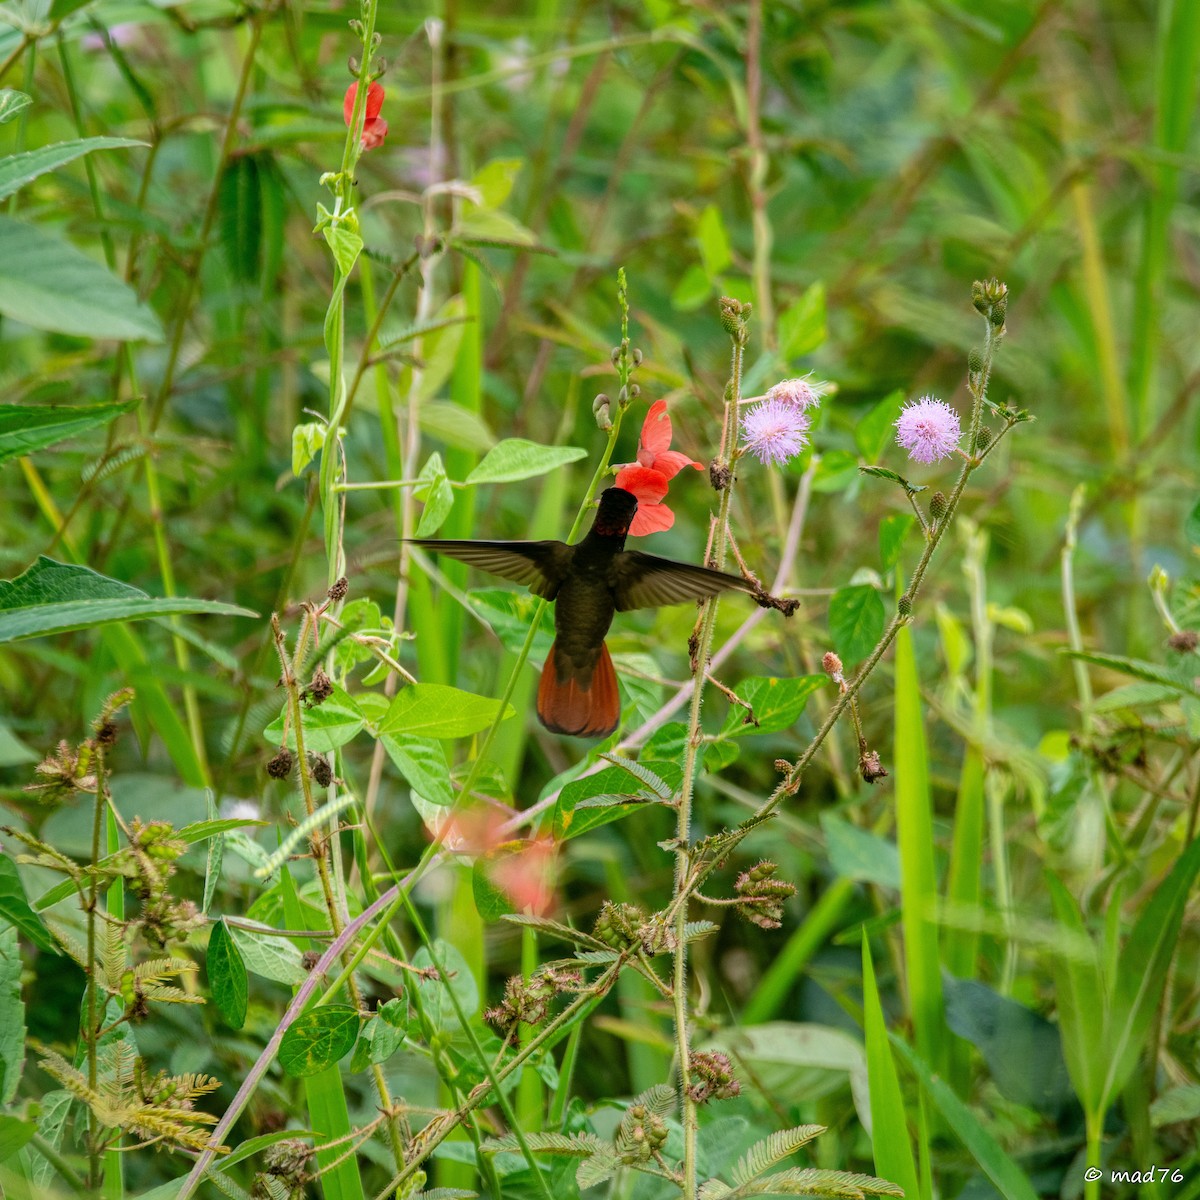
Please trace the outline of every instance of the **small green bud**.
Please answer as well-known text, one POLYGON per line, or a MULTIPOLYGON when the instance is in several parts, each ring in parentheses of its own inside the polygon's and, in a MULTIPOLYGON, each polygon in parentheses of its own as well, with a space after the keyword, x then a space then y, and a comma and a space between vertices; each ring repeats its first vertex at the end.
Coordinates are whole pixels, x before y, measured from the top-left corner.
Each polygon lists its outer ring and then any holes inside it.
POLYGON ((897 609, 900 616, 907 617, 911 615, 913 610, 912 597, 906 594, 901 597, 898 602, 897 609))
POLYGON ((946 496, 943 492, 939 491, 934 493, 930 500, 929 508, 931 517, 936 521, 942 520, 945 516, 948 510, 948 500, 946 496))
POLYGON ((983 356, 978 348, 972 348, 969 353, 968 358, 968 370, 973 375, 977 375, 982 372, 984 363, 983 356))

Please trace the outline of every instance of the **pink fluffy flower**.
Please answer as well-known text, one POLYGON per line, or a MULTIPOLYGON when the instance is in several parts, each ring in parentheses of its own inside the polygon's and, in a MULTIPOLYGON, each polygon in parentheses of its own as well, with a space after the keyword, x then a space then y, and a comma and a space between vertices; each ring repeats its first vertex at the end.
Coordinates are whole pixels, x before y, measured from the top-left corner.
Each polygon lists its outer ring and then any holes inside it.
POLYGON ((825 389, 824 385, 812 383, 810 376, 784 380, 771 387, 766 393, 766 399, 790 403, 803 412, 818 406, 825 389))
POLYGON ((745 447, 763 463, 781 465, 798 455, 808 441, 807 434, 811 421, 801 407, 788 399, 771 398, 768 392, 768 399, 756 405, 746 414, 743 424, 745 447))
POLYGON ((908 403, 903 409, 895 424, 897 428, 897 443, 906 450, 913 461, 924 464, 932 464, 956 452, 961 435, 960 420, 956 411, 946 403, 932 396, 924 396, 919 399, 908 403))

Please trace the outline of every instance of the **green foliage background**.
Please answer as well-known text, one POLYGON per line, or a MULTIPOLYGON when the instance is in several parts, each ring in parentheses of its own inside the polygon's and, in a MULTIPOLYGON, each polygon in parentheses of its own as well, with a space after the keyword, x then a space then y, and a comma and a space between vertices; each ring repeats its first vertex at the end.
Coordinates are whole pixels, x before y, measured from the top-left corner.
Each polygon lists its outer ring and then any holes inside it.
MULTIPOLYGON (((792 1056, 803 1023, 832 1055, 846 1032, 886 1058, 887 1038, 872 1035, 858 947, 868 930, 886 1023, 919 1049, 936 1033, 940 1072, 1037 1194, 1078 1194, 1087 1134, 1114 1167, 1180 1163, 1192 1198, 1200 1182, 1185 1123, 1200 1117, 1194 902, 1150 1044, 1103 1132, 1084 1121, 1060 940, 1074 918, 1048 894, 1043 871, 1063 879, 1097 937, 1108 911, 1105 988, 1153 892, 1197 835, 1195 656, 1166 646, 1171 627, 1197 628, 1196 114, 1200 5, 1109 0, 620 5, 546 1, 380 8, 387 142, 359 161, 355 194, 366 249, 347 294, 347 373, 358 385, 344 443, 352 483, 395 478, 436 452, 456 481, 501 437, 601 450, 591 400, 615 389, 616 269, 627 271, 641 388, 614 460, 632 461, 644 403, 669 397, 678 446, 707 464, 718 444, 729 347, 715 312, 721 294, 755 303, 744 393, 809 370, 832 383, 806 456, 776 474, 743 461, 732 524, 747 564, 772 580, 799 486, 813 490, 790 590, 804 602, 789 624, 771 613, 720 670, 721 681, 814 675, 832 645, 853 665, 875 641, 830 628, 830 595, 852 585, 894 604, 902 493, 856 470, 878 462, 937 489, 951 471, 907 468, 889 433, 899 399, 931 392, 965 408, 965 357, 980 336, 969 283, 997 275, 1010 286, 1009 333, 989 393, 1033 414, 973 482, 963 527, 927 582, 911 637, 932 792, 930 893, 968 906, 938 926, 928 970, 956 972, 925 1029, 914 1002, 912 906, 898 886, 916 851, 895 839, 895 789, 860 783, 851 731, 839 727, 780 820, 738 855, 770 854, 800 890, 779 932, 728 921, 696 952, 709 1026, 766 1074, 730 1111, 759 1133, 808 1120, 830 1126, 817 1165, 888 1175, 851 1101, 849 1073, 792 1056), (1165 692, 1108 696, 1150 666, 1072 664, 1060 562, 1072 495, 1080 487, 1072 593, 1083 646, 1173 672, 1165 692), (965 792, 980 796, 979 893, 954 889, 965 792)), ((295 428, 328 412, 329 251, 312 229, 343 146, 349 8, 8 0, 0 8, 0 85, 33 97, 0 128, 0 157, 84 137, 125 138, 25 181, 16 167, 0 228, 0 401, 45 413, 57 406, 122 405, 38 441, 9 413, 0 422, 0 576, 13 578, 44 553, 150 592, 224 602, 259 614, 116 626, 0 646, 0 774, 11 811, 65 853, 86 855, 90 812, 38 810, 21 792, 36 758, 80 734, 110 692, 134 686, 133 728, 113 762, 116 801, 126 815, 203 820, 206 785, 223 807, 246 800, 274 824, 297 807, 294 790, 263 775, 280 702, 266 615, 322 596, 329 581, 314 465, 294 476, 295 428)), ((531 610, 454 565, 408 578, 401 662, 421 680, 499 696, 531 610)), ((603 898, 663 904, 671 891, 667 816, 649 812, 568 843, 561 911, 587 926, 603 898)), ((631 985, 590 1025, 573 1084, 581 1106, 663 1082, 670 1060, 669 1024, 650 995, 631 985)), ((439 536, 564 537, 593 467, 584 460, 525 482, 458 490, 439 536)), ((794 723, 715 744, 698 795, 698 834, 735 822, 776 784, 775 760, 796 757, 831 701, 825 690, 794 723)), ((149 1026, 142 1053, 226 1079, 225 1101, 278 1016, 279 983, 251 1000, 248 1029, 231 1040, 210 1004, 149 1026)), ((626 665, 626 728, 637 726, 686 678, 690 607, 621 617, 609 644, 626 665)), ((467 869, 420 900, 487 994, 538 954, 531 940, 479 919, 467 869)), ((349 596, 394 610, 403 492, 347 493, 349 596)), ((534 804, 586 751, 535 726, 527 666, 493 753, 516 808, 534 804)), ((898 1053, 908 1122, 933 1151, 936 1190, 971 1197, 1004 1187, 944 1108, 929 1100, 918 1132, 914 1068, 898 1053)), ((79 972, 43 954, 25 988, 30 1033, 71 1053, 79 972)), ((386 763, 370 815, 392 860, 414 861, 426 838, 406 781, 386 763)), ((866 738, 895 772, 907 694, 889 656, 862 696, 866 738)), ((712 492, 699 471, 672 483, 677 525, 645 548, 699 561, 712 492)), ((272 1078, 244 1122, 247 1137, 297 1110, 294 1086, 272 1078)), ((230 856, 217 911, 245 914, 262 886, 230 856)), ((396 1068, 401 1093, 436 1103, 436 1080, 424 1062, 396 1068)), ((346 749, 346 784, 366 794, 372 747, 346 749)), ((177 1174, 148 1157, 127 1169, 132 1192, 177 1174)), ((735 599, 721 604, 718 646, 753 610, 735 599)), ((711 733, 737 725, 716 693, 705 704, 711 733)), ((898 552, 900 576, 918 552, 915 532, 898 552)), ((31 897, 55 880, 22 868, 31 897)), ((372 1102, 352 1084, 356 1116, 372 1102)))

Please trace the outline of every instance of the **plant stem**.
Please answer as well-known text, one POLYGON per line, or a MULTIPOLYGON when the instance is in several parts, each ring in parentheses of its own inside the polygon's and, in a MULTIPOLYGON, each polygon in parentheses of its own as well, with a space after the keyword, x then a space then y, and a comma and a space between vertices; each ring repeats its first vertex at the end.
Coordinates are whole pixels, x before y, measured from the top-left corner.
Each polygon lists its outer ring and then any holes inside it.
MULTIPOLYGON (((87 987, 85 1041, 89 1090, 94 1096, 98 1089, 98 1041, 97 994, 96 927, 99 898, 99 871, 101 834, 105 807, 104 749, 97 743, 95 747, 95 800, 91 848, 91 867, 88 891, 86 965, 87 987)), ((93 1107, 88 1105, 88 1186, 95 1191, 101 1184, 101 1156, 98 1118, 93 1107)))

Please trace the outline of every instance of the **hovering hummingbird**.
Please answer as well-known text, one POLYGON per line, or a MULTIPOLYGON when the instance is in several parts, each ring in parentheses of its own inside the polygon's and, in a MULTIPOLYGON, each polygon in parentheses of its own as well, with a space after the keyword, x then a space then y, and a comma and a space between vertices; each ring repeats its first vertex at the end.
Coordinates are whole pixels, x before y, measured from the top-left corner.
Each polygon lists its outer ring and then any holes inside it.
POLYGON ((517 583, 526 584, 535 595, 555 602, 555 638, 544 666, 538 692, 537 713, 542 724, 553 732, 598 739, 614 731, 620 719, 620 702, 614 666, 604 641, 615 613, 703 599, 730 588, 755 593, 753 585, 740 576, 623 548, 638 503, 635 495, 619 487, 609 487, 600 497, 598 512, 590 532, 574 546, 560 541, 494 541, 413 539, 413 543, 517 583))

